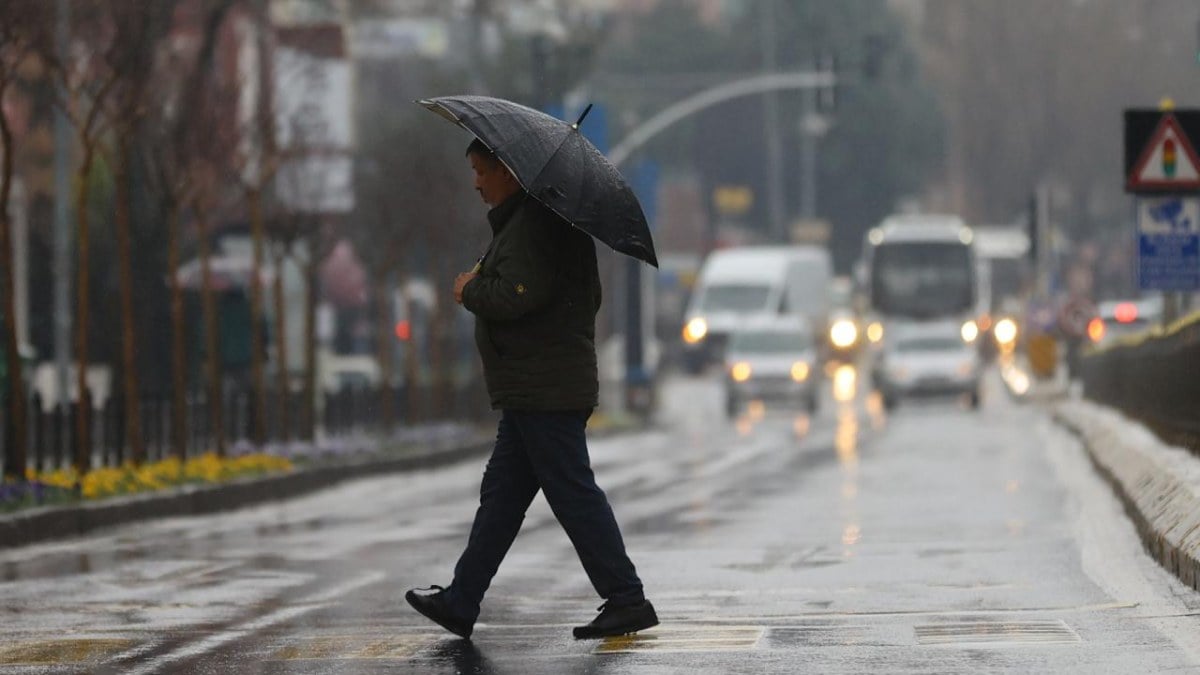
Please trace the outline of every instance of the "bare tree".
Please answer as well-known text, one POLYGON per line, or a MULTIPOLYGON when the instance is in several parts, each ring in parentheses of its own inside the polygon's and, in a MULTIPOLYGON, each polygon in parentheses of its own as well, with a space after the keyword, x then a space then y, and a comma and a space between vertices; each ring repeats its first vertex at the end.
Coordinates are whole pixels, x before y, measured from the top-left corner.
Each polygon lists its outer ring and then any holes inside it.
MULTIPOLYGON (((356 181, 362 197, 355 227, 350 230, 360 257, 364 260, 378 293, 389 279, 399 288, 406 288, 421 273, 441 292, 429 327, 430 363, 434 376, 435 396, 422 396, 418 388, 418 361, 414 338, 409 340, 402 365, 408 396, 407 406, 410 416, 424 416, 446 408, 452 389, 449 341, 456 337, 452 331, 459 308, 446 296, 455 275, 470 268, 485 246, 488 233, 481 214, 458 206, 476 203, 477 197, 471 193, 470 176, 463 154, 467 139, 439 126, 440 120, 415 115, 399 119, 396 126, 364 146, 363 168, 356 181)), ((393 378, 391 357, 392 327, 388 312, 381 311, 376 326, 380 366, 385 382, 393 378)), ((379 307, 392 304, 377 296, 374 304, 379 307)))
POLYGON ((0 303, 5 357, 7 368, 6 395, 8 406, 9 452, 2 467, 6 476, 19 479, 24 477, 26 469, 26 424, 25 391, 17 339, 10 204, 14 170, 14 135, 7 112, 2 104, 24 68, 45 64, 51 41, 46 28, 54 23, 42 4, 5 0, 0 5, 0 141, 3 147, 3 158, 0 167, 0 277, 0 303))
POLYGON ((949 207, 978 222, 1011 218, 1026 202, 1034 186, 1045 181, 1055 186, 1066 204, 1063 220, 1089 234, 1124 220, 1126 202, 1113 167, 1119 167, 1122 148, 1118 114, 1123 107, 1155 107, 1163 94, 1187 97, 1190 89, 1183 84, 1194 78, 1194 24, 1178 19, 1195 14, 1192 0, 1055 2, 1008 0, 1004 2, 961 2, 957 0, 928 0, 922 38, 924 59, 936 85, 948 121, 949 147, 946 170, 949 207))
POLYGON ((109 10, 114 32, 113 48, 106 52, 107 69, 116 76, 116 85, 108 101, 113 130, 112 142, 101 146, 115 169, 115 227, 117 239, 117 258, 121 307, 121 322, 125 427, 133 464, 141 464, 146 458, 142 429, 140 406, 140 380, 138 367, 135 322, 135 303, 132 276, 131 229, 133 145, 152 102, 147 98, 159 94, 152 86, 159 45, 170 27, 177 0, 162 0, 149 6, 126 0, 110 4, 109 10))
POLYGON ((274 114, 272 104, 273 75, 272 56, 273 43, 271 35, 268 2, 257 0, 253 3, 257 38, 258 84, 254 115, 247 133, 252 140, 256 156, 247 158, 247 167, 245 189, 250 219, 253 252, 252 271, 250 283, 251 299, 251 362, 254 415, 253 441, 260 444, 265 441, 266 385, 263 357, 265 341, 262 332, 264 309, 264 295, 261 281, 266 237, 265 231, 264 193, 270 185, 276 171, 278 160, 275 143, 274 114))
POLYGON ((182 212, 196 197, 196 187, 192 179, 192 164, 215 136, 219 137, 221 124, 213 113, 214 98, 220 98, 214 65, 215 54, 225 21, 236 0, 203 0, 196 5, 201 37, 190 51, 170 51, 156 74, 162 79, 155 86, 165 103, 154 110, 160 117, 151 127, 152 138, 146 147, 148 163, 153 167, 152 178, 166 215, 172 339, 171 449, 175 456, 184 457, 187 441, 187 366, 183 290, 178 273, 181 266, 182 212))
POLYGON ((107 15, 105 4, 97 0, 73 4, 72 33, 74 39, 69 62, 64 64, 61 70, 69 100, 65 104, 75 126, 81 155, 77 167, 75 190, 77 274, 75 336, 76 376, 79 399, 75 417, 76 435, 75 467, 80 476, 90 468, 92 443, 90 422, 91 404, 87 382, 89 364, 90 290, 90 228, 88 204, 93 166, 101 143, 109 127, 110 120, 105 115, 108 100, 117 84, 119 74, 107 67, 109 60, 104 55, 117 47, 112 22, 107 15))

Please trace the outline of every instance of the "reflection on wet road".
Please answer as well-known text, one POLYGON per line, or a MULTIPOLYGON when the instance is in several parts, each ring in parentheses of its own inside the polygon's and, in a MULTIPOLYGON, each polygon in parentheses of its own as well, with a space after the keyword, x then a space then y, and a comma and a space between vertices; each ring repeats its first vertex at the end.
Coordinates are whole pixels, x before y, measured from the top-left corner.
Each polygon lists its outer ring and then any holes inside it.
POLYGON ((482 462, 355 482, 302 499, 216 516, 145 523, 88 538, 0 552, 0 673, 367 673, 391 671, 448 673, 901 672, 1145 672, 1197 668, 1196 623, 1197 602, 1142 560, 1131 532, 1081 530, 1079 522, 1118 522, 1122 515, 1068 437, 1052 427, 1040 411, 1007 399, 997 370, 989 379, 982 411, 971 411, 956 400, 909 402, 887 414, 867 379, 848 364, 827 369, 819 412, 754 400, 732 421, 724 415, 723 394, 716 378, 674 378, 664 384, 659 422, 652 431, 592 441, 594 467, 615 508, 630 550, 664 623, 636 636, 596 642, 574 642, 569 628, 590 619, 598 603, 564 534, 539 498, 490 592, 472 641, 457 640, 411 612, 401 597, 406 587, 447 582, 474 511, 482 462), (1084 568, 1103 549, 1103 576, 1084 568))

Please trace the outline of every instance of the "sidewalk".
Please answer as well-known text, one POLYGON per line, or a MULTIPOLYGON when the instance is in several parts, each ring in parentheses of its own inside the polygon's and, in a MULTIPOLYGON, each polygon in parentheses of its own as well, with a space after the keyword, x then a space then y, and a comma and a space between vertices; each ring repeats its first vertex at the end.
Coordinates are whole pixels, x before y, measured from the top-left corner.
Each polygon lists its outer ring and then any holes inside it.
POLYGON ((1109 481, 1133 522, 1149 554, 1188 586, 1200 591, 1200 458, 1181 448, 1167 445, 1137 421, 1128 418, 1115 409, 1086 400, 1062 378, 1046 382, 1028 381, 1029 386, 1019 395, 1013 386, 1026 381, 1018 371, 1003 377, 1015 397, 1047 404, 1055 420, 1079 438, 1099 473, 1109 481))

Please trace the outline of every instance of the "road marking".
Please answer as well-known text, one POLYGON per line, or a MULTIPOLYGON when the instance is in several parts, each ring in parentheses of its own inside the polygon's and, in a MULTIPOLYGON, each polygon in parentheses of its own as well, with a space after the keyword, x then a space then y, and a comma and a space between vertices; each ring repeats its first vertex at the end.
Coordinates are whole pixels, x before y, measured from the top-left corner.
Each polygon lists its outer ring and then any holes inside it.
POLYGON ((372 571, 267 614, 155 658, 128 671, 126 675, 141 675, 166 671, 169 664, 196 657, 275 625, 283 623, 324 607, 345 595, 386 578, 384 572, 372 571))
POLYGON ((746 651, 754 650, 765 632, 763 626, 691 626, 687 627, 660 627, 630 635, 606 638, 595 647, 593 654, 636 653, 653 652, 657 653, 680 652, 746 651))
POLYGON ((85 638, 83 639, 62 639, 25 642, 0 648, 0 665, 8 666, 27 665, 59 665, 89 663, 98 663, 127 648, 134 643, 130 639, 109 639, 85 638))
POLYGON ((296 641, 277 650, 269 659, 273 660, 390 659, 408 659, 425 647, 439 639, 433 635, 400 635, 367 637, 350 635, 352 636, 327 636, 313 637, 296 641))
POLYGON ((1011 622, 981 621, 919 625, 914 627, 917 643, 923 645, 967 647, 989 647, 1022 646, 1032 644, 1074 644, 1082 642, 1077 633, 1061 620, 1046 621, 1017 621, 1011 622))

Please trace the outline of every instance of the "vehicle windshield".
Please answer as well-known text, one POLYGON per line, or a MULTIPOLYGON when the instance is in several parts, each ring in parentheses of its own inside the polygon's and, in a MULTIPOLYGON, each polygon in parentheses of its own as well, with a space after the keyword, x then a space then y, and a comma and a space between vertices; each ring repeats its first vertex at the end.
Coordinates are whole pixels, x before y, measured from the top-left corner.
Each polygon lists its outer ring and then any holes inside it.
POLYGON ((895 349, 899 353, 960 351, 964 349, 964 344, 960 338, 949 336, 937 336, 933 337, 907 338, 897 342, 895 349))
POLYGON ((921 242, 889 244, 876 248, 873 256, 872 285, 873 306, 885 314, 918 318, 930 318, 967 312, 973 307, 974 285, 969 250, 966 246, 952 242, 944 243, 921 242))
POLYGON ((737 352, 746 353, 786 353, 800 351, 810 348, 812 343, 811 336, 806 333, 787 331, 758 331, 737 333, 732 339, 730 349, 737 352))
POLYGON ((741 313, 759 311, 765 309, 770 295, 770 288, 766 286, 754 285, 723 285, 708 287, 704 292, 701 304, 701 310, 705 312, 737 312, 741 313))

